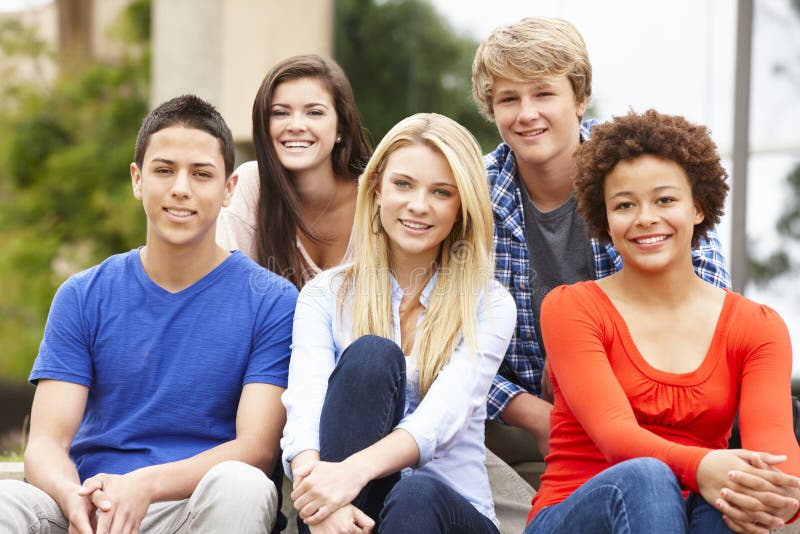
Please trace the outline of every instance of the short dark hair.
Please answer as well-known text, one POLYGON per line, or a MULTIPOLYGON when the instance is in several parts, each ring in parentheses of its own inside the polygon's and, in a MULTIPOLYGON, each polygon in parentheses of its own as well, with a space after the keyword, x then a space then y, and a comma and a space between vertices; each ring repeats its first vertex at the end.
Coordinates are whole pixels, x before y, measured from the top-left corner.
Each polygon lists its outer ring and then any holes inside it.
POLYGON ((686 172, 691 188, 693 200, 704 215, 703 221, 694 227, 692 245, 696 246, 719 221, 724 211, 724 203, 729 187, 726 182, 727 174, 721 164, 717 148, 705 126, 690 123, 684 117, 662 114, 651 109, 641 114, 630 112, 624 116, 616 117, 610 122, 595 126, 589 140, 583 143, 575 153, 576 171, 574 182, 579 210, 586 222, 589 234, 602 241, 610 242, 604 192, 605 178, 620 161, 631 160, 646 154, 675 162, 686 172))
POLYGON ((218 139, 225 166, 225 177, 230 176, 234 169, 235 158, 233 138, 230 130, 220 113, 209 103, 194 95, 185 94, 171 99, 161 104, 150 112, 144 119, 137 135, 134 160, 137 165, 141 170, 145 153, 152 135, 160 130, 174 126, 182 126, 204 131, 218 139))

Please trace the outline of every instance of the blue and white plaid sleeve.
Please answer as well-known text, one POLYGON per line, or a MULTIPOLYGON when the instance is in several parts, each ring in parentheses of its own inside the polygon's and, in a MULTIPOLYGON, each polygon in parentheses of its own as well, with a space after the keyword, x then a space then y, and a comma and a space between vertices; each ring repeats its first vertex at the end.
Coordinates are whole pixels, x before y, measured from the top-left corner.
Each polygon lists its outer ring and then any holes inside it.
POLYGON ((706 238, 700 240, 698 247, 692 249, 692 259, 695 271, 700 278, 718 287, 728 289, 731 287, 731 278, 727 268, 727 263, 723 253, 716 229, 711 229, 708 233, 706 238))
POLYGON ((493 381, 487 401, 487 415, 489 419, 499 419, 501 414, 505 409, 509 402, 517 395, 527 390, 505 378, 501 375, 497 374, 493 381))

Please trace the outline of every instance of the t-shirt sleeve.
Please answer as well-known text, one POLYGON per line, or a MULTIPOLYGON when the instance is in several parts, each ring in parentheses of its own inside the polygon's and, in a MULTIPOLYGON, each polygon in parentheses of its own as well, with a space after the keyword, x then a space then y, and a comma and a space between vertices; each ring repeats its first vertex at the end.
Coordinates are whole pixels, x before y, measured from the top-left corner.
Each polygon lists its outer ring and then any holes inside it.
POLYGON ((288 383, 288 370, 291 351, 292 329, 293 320, 298 291, 290 282, 264 269, 255 275, 263 282, 252 282, 256 277, 250 276, 252 290, 264 292, 265 296, 255 326, 252 351, 245 375, 243 384, 254 383, 266 383, 286 388, 288 383))
POLYGON ((782 471, 800 477, 800 450, 794 434, 791 402, 791 378, 792 355, 790 337, 785 324, 778 314, 769 307, 754 304, 752 312, 742 318, 730 330, 735 337, 734 348, 743 358, 739 414, 739 422, 743 448, 787 455, 788 461, 777 466, 782 471))
POLYGON ((48 316, 41 344, 29 378, 30 383, 37 384, 40 379, 51 379, 80 384, 90 388, 93 383, 93 369, 88 329, 85 323, 85 312, 77 278, 71 277, 56 291, 48 316))
POLYGON ((606 351, 607 330, 611 328, 608 310, 603 310, 595 295, 591 294, 586 286, 561 286, 551 291, 542 303, 542 331, 551 371, 567 405, 609 463, 615 464, 636 457, 655 457, 670 466, 684 487, 697 492, 696 468, 702 458, 710 449, 679 444, 665 439, 639 425, 630 402, 612 369, 606 351))

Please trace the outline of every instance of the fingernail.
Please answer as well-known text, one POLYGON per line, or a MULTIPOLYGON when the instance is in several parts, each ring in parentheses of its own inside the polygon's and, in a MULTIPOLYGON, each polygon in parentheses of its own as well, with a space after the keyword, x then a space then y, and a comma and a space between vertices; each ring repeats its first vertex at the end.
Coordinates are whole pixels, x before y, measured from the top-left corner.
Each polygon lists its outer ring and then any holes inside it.
POLYGON ((102 507, 106 508, 111 507, 111 502, 106 500, 101 502, 101 507, 102 507))
POLYGON ((799 506, 800 506, 800 502, 799 504, 798 501, 793 501, 792 506, 796 508, 799 506))
POLYGON ((720 499, 719 498, 716 502, 716 506, 719 508, 722 508, 723 506, 723 501, 720 499))
POLYGON ((721 490, 721 494, 723 497, 727 497, 728 492, 726 491, 728 490, 725 489, 721 490))
POLYGON ((728 473, 728 475, 730 479, 734 479, 735 477, 735 473, 732 471, 728 473))

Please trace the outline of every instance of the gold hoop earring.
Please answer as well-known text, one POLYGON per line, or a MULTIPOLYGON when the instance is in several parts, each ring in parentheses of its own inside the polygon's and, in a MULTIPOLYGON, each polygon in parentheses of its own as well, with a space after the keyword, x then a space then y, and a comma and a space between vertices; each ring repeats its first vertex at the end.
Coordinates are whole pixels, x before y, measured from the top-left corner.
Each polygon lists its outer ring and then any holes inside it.
POLYGON ((370 229, 374 235, 380 235, 382 226, 379 215, 379 210, 380 209, 376 210, 371 219, 370 229))

